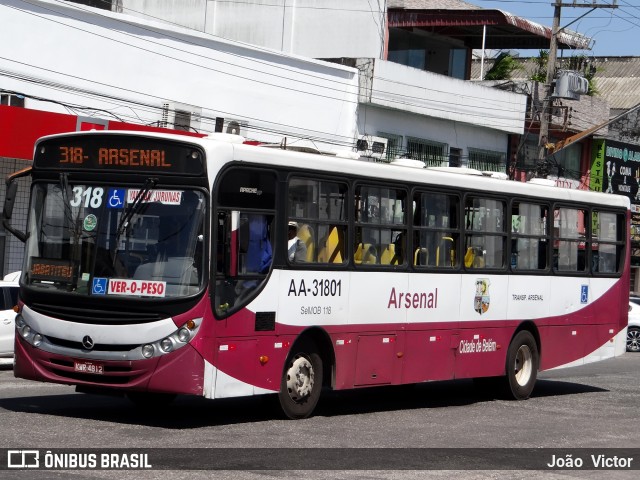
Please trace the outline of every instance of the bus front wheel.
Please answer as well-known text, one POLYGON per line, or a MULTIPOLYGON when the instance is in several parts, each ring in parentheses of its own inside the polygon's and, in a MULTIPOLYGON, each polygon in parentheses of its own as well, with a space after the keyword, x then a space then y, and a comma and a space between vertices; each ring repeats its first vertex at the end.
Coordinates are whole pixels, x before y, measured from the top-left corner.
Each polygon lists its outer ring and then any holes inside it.
POLYGON ((523 330, 516 334, 509 346, 506 362, 506 376, 508 392, 514 399, 521 400, 528 399, 532 392, 536 382, 539 363, 539 356, 537 344, 532 334, 529 331, 523 330))
POLYGON ((279 393, 279 401, 284 414, 291 419, 302 419, 311 415, 319 399, 323 381, 323 368, 322 361, 314 346, 309 342, 305 342, 299 345, 295 345, 288 358, 284 370, 279 393))

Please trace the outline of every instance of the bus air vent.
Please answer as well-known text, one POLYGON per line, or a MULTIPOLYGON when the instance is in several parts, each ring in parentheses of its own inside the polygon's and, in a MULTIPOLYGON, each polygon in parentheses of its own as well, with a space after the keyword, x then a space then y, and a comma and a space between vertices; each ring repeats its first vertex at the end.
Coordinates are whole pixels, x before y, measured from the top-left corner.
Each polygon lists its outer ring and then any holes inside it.
POLYGON ((255 331, 275 331, 275 312, 256 312, 255 321, 255 331))

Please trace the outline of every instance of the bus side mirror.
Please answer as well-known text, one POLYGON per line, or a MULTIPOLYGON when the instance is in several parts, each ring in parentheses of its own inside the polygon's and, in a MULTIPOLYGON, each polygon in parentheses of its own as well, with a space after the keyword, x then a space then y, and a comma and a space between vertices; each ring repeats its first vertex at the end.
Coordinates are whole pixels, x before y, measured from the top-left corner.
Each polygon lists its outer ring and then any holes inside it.
POLYGON ((3 219, 11 219, 17 191, 18 185, 15 180, 9 180, 7 183, 6 193, 5 202, 4 200, 3 219))
POLYGON ((18 188, 17 175, 14 174, 8 177, 6 181, 6 194, 4 202, 2 223, 4 228, 15 236, 22 242, 26 242, 27 236, 24 232, 14 229, 11 225, 10 220, 11 220, 17 192, 18 188))

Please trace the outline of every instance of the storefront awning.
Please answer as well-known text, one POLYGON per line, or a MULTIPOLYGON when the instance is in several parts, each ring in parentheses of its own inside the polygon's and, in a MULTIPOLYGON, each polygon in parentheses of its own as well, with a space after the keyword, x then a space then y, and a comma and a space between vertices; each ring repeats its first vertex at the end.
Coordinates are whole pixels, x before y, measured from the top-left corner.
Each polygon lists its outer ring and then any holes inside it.
MULTIPOLYGON (((468 48, 479 49, 483 47, 483 30, 486 25, 485 49, 549 49, 551 36, 551 27, 547 27, 500 10, 479 9, 475 10, 447 9, 422 10, 410 9, 395 10, 389 8, 388 19, 388 28, 415 28, 427 30, 428 32, 462 41, 468 48)), ((558 36, 558 48, 588 49, 592 39, 581 34, 564 29, 558 36)))

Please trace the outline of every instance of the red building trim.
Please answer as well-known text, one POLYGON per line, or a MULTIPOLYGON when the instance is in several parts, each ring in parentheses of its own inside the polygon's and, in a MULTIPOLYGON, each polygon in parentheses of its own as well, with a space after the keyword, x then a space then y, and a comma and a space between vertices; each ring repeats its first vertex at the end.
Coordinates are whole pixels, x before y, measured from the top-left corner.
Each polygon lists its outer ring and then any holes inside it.
POLYGON ((35 141, 43 136, 61 133, 79 131, 85 131, 93 129, 104 130, 127 130, 170 133, 194 136, 206 136, 197 133, 108 120, 57 113, 11 106, 0 106, 0 157, 27 160, 32 160, 35 141))

